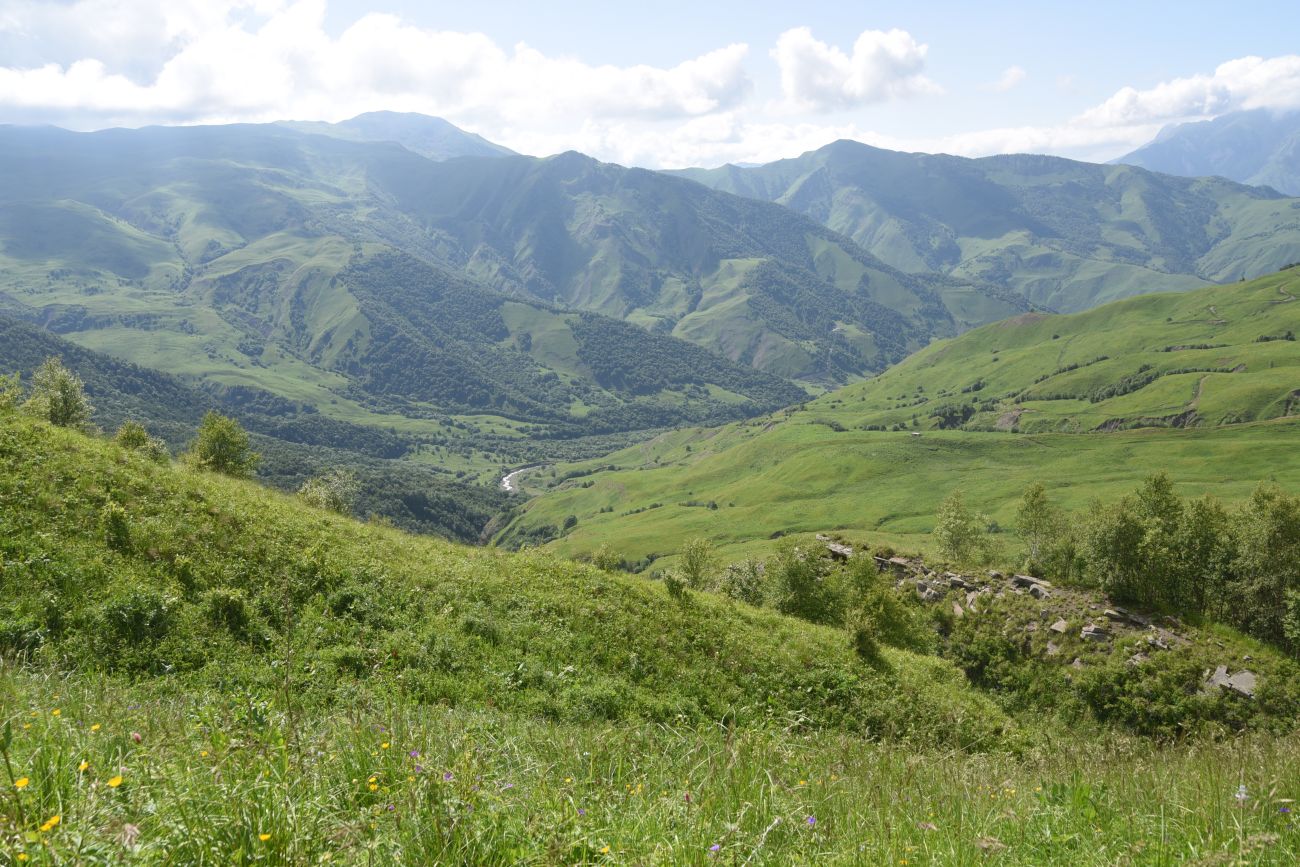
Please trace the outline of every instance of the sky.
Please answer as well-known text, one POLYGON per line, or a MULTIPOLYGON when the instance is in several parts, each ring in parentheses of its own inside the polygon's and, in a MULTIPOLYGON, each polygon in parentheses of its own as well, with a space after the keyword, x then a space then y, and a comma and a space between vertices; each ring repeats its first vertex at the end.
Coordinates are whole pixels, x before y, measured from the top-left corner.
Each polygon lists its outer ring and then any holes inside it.
POLYGON ((402 0, 0 0, 0 123, 50 123, 81 131, 116 126, 306 120, 338 121, 372 109, 433 114, 523 153, 546 155, 572 149, 612 162, 656 168, 765 162, 802 153, 843 137, 890 149, 976 156, 1012 152, 1049 153, 1097 162, 1119 157, 1148 141, 1167 124, 1215 117, 1235 109, 1300 109, 1300 2, 1091 2, 773 2, 553 2, 402 0))

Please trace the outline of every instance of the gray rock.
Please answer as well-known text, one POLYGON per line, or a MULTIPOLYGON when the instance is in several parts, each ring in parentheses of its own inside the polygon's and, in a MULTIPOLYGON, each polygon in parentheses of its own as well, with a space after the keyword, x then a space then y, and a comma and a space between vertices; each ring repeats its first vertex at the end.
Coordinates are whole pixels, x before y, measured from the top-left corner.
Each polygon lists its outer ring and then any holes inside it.
POLYGON ((1048 627, 1053 632, 1063 635, 1067 633, 1069 627, 1067 622, 1063 619, 1059 619, 1048 627))
POLYGON ((1110 640, 1111 636, 1107 630, 1099 626, 1090 623, 1081 630, 1080 637, 1085 640, 1096 642, 1105 642, 1110 640))
POLYGON ((1257 687, 1257 676, 1253 671, 1245 670, 1230 675, 1227 666, 1221 665, 1207 678, 1206 687, 1218 687, 1246 698, 1253 698, 1257 687))
POLYGON ((845 561, 853 556, 854 550, 851 546, 844 545, 833 542, 827 541, 825 545, 833 560, 845 561))
POLYGON ((1051 641, 1047 641, 1046 650, 1047 655, 1052 656, 1058 655, 1060 651, 1059 646, 1051 641))
POLYGON ((1147 636, 1147 643, 1150 647, 1161 650, 1169 650, 1169 645, 1162 637, 1155 635, 1147 636))
POLYGON ((996 570, 990 570, 988 574, 991 579, 998 580, 1002 579, 1005 575, 1001 572, 996 570))
POLYGON ((1029 587, 1028 591, 1030 595, 1037 599, 1044 599, 1050 597, 1050 592, 1043 586, 1039 584, 1034 584, 1029 587))
POLYGON ((1016 574, 1012 576, 1011 581, 1014 586, 1025 588, 1027 589, 1033 586, 1041 586, 1047 588, 1052 586, 1050 583, 1032 576, 1016 574))
POLYGON ((1127 664, 1132 667, 1140 664, 1148 659, 1148 656, 1144 653, 1138 652, 1127 660, 1127 664))
POLYGON ((1076 657, 1071 663, 1071 667, 1078 669, 1082 669, 1084 666, 1084 664, 1080 657, 1076 657))
POLYGON ((955 618, 963 618, 966 612, 958 602, 954 601, 952 604, 952 611, 955 618))

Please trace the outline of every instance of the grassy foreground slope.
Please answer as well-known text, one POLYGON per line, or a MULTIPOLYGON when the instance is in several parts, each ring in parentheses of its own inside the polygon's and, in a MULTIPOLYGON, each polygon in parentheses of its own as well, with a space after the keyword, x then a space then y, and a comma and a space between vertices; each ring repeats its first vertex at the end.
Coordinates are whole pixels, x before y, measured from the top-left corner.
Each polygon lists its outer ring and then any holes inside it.
POLYGON ((366 691, 417 702, 502 709, 556 719, 720 720, 839 727, 881 736, 923 733, 973 745, 999 743, 1004 719, 945 663, 901 653, 893 655, 894 675, 858 663, 841 633, 706 598, 682 606, 655 583, 575 565, 544 554, 520 556, 462 547, 337 518, 255 485, 150 463, 116 446, 45 426, 9 412, 0 423, 0 649, 84 670, 171 675, 229 690, 289 689, 316 703, 353 700, 366 691))
POLYGON ((527 483, 546 493, 530 504, 503 539, 545 539, 574 516, 576 523, 554 546, 563 553, 585 553, 607 545, 633 562, 650 554, 671 554, 692 536, 711 537, 734 553, 767 548, 778 534, 844 529, 919 547, 932 526, 936 506, 953 488, 962 487, 971 503, 1005 526, 1012 524, 1016 500, 1028 484, 1041 479, 1062 505, 1078 509, 1094 497, 1113 499, 1155 469, 1165 468, 1186 493, 1212 492, 1228 501, 1247 495, 1261 479, 1300 487, 1294 447, 1300 428, 1300 353, 1288 335, 1300 330, 1300 272, 1293 268, 1249 283, 1136 298, 1072 316, 1024 315, 926 348, 872 381, 856 384, 772 417, 716 429, 679 431, 601 459, 534 475, 527 483))

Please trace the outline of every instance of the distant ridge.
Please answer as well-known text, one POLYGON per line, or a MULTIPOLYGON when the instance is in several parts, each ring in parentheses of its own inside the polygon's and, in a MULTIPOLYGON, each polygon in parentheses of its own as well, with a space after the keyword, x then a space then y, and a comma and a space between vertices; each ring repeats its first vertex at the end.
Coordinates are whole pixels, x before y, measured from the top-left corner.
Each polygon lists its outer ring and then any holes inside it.
POLYGON ((1216 175, 1247 184, 1271 187, 1285 194, 1300 196, 1300 110, 1278 113, 1265 108, 1229 113, 1208 121, 1186 123, 1168 126, 1151 142, 1114 162, 1141 167, 1171 174, 1189 176, 1216 175))
POLYGON ((350 119, 334 123, 311 121, 283 121, 277 124, 303 132, 326 135, 351 141, 370 142, 394 142, 418 154, 437 161, 467 156, 487 157, 517 155, 514 151, 460 128, 441 118, 414 113, 377 111, 364 113, 350 119))

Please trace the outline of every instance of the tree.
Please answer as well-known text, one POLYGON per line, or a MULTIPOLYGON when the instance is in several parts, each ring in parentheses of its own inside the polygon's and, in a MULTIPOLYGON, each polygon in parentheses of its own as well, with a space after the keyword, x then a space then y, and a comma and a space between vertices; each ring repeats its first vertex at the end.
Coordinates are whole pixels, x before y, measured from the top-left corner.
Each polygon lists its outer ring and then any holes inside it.
POLYGON ((51 356, 46 359, 33 375, 32 392, 23 406, 24 410, 56 426, 80 429, 87 425, 94 410, 85 393, 82 381, 76 374, 66 368, 58 357, 51 356))
POLYGON ((261 457, 250 449, 248 434, 236 420, 210 410, 204 417, 197 432, 197 436, 189 454, 189 460, 197 467, 240 478, 251 477, 261 457))
POLYGON ((952 492, 941 504, 936 514, 936 523, 933 533, 935 541, 942 556, 959 563, 969 562, 979 554, 985 543, 985 521, 966 506, 962 492, 958 490, 952 492))
POLYGON ((1044 485, 1036 481, 1024 492, 1017 513, 1017 530, 1027 546, 1028 558, 1033 564, 1041 563, 1046 550, 1061 532, 1063 519, 1059 511, 1048 499, 1044 485))
POLYGON ((843 623, 847 609, 847 594, 839 575, 833 572, 825 559, 815 555, 787 540, 778 549, 776 556, 767 562, 766 571, 770 577, 775 607, 783 613, 813 622, 839 626, 843 623))

